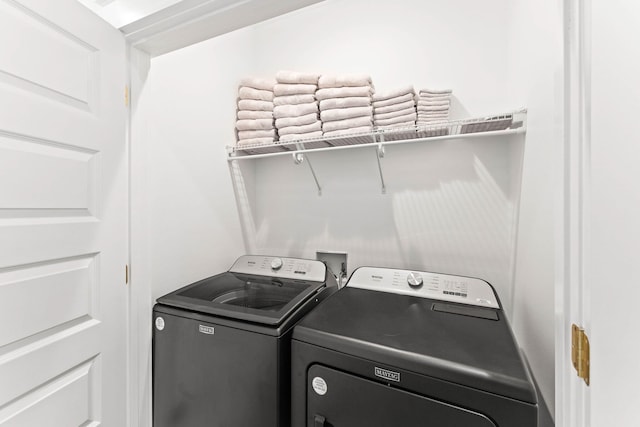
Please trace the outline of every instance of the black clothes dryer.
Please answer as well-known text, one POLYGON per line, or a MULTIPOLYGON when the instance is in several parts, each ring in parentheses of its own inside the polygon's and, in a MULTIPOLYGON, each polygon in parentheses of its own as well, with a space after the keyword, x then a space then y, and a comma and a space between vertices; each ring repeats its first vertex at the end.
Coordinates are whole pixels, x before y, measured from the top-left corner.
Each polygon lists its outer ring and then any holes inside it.
POLYGON ((363 267, 355 271, 346 286, 305 317, 294 329, 292 344, 292 426, 301 427, 441 427, 448 426, 483 427, 536 427, 538 414, 537 396, 533 382, 493 288, 482 280, 441 274, 382 268, 363 267))
POLYGON ((191 284, 158 299, 153 311, 154 324, 153 345, 153 427, 278 427, 289 426, 290 406, 290 341, 293 324, 337 288, 335 279, 322 262, 311 260, 257 256, 241 256, 228 271, 191 284))

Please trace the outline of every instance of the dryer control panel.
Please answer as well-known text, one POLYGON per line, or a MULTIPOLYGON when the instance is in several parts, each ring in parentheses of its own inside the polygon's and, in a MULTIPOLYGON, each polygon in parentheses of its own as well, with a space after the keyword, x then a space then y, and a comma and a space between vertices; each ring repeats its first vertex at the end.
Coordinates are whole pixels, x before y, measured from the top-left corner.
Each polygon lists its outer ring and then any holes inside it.
POLYGON ((353 273, 346 286, 356 288, 407 295, 445 301, 492 308, 500 308, 497 298, 491 286, 486 282, 480 279, 436 273, 375 267, 360 267, 353 273))
POLYGON ((320 261, 295 258, 291 258, 267 256, 246 255, 238 258, 229 271, 233 273, 239 273, 293 279, 297 279, 316 282, 324 282, 326 277, 326 265, 320 261))

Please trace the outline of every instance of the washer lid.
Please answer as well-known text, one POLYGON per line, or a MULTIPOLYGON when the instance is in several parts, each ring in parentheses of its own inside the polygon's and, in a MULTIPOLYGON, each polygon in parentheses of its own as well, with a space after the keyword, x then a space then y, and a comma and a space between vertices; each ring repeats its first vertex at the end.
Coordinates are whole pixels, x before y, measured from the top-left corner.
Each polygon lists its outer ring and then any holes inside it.
POLYGON ((158 299, 158 303, 197 312, 221 316, 268 325, 278 325, 302 304, 324 286, 324 282, 312 282, 293 279, 225 272, 202 280, 177 290, 158 299))

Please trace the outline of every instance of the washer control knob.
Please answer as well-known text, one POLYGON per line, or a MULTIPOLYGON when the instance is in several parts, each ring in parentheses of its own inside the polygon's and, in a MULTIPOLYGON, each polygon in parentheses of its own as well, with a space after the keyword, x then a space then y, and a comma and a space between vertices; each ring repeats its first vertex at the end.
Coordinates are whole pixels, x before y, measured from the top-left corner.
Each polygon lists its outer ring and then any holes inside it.
POLYGON ((274 258, 271 262, 271 267, 272 269, 277 271, 278 270, 283 266, 283 261, 279 258, 274 258))
POLYGON ((407 281, 410 287, 418 287, 422 285, 423 283, 423 279, 421 275, 422 274, 411 272, 407 277, 407 281))

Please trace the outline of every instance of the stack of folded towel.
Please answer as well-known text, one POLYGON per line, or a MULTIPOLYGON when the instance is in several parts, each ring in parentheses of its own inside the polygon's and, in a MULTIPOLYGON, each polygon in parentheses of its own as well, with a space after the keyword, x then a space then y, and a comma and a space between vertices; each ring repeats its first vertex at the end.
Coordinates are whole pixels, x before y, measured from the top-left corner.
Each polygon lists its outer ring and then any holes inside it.
POLYGON ((396 90, 373 94, 374 123, 378 129, 383 129, 412 126, 415 126, 417 118, 416 108, 415 93, 413 86, 406 86, 396 90))
POLYGON ((371 96, 374 90, 371 77, 367 75, 348 75, 338 76, 324 75, 319 78, 318 85, 319 89, 316 93, 316 97, 319 101, 320 115, 322 122, 323 136, 335 136, 353 133, 371 132, 373 128, 373 114, 371 102, 371 96))
POLYGON ((319 74, 305 73, 290 71, 279 71, 276 75, 277 83, 274 87, 274 112, 275 122, 281 142, 317 137, 322 136, 321 125, 318 115, 318 104, 315 97, 315 93, 317 89, 319 74))
POLYGON ((418 105, 417 109, 418 113, 418 118, 417 125, 424 125, 436 122, 448 121, 449 117, 450 99, 451 98, 452 90, 448 89, 444 90, 422 89, 419 93, 418 105))
POLYGON ((273 113, 274 107, 273 100, 274 96, 273 89, 275 84, 275 80, 258 78, 246 78, 241 80, 238 95, 238 106, 236 127, 237 131, 238 144, 272 144, 277 140, 277 136, 274 124, 274 118, 273 113))

